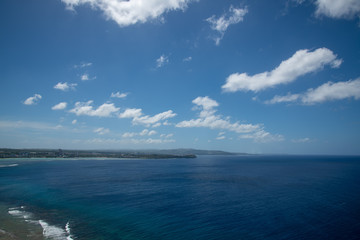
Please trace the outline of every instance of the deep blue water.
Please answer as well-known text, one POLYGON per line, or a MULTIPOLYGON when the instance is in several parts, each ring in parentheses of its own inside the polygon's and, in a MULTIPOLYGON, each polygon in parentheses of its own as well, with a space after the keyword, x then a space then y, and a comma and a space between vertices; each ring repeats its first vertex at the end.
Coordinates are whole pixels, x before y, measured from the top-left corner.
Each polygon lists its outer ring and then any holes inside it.
POLYGON ((35 219, 41 219, 50 225, 62 228, 69 222, 72 239, 96 240, 101 239, 187 239, 354 239, 360 239, 360 157, 290 156, 201 156, 195 159, 141 160, 58 160, 46 161, 8 160, 7 164, 18 162, 18 166, 0 168, 0 201, 14 208, 22 206, 35 219))

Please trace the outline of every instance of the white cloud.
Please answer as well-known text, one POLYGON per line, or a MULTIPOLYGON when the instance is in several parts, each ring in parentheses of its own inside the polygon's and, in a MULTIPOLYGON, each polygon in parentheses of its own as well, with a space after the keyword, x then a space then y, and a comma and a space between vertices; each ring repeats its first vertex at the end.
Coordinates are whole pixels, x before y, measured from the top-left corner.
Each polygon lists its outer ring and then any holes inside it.
POLYGON ((227 138, 223 135, 219 136, 215 139, 219 140, 223 140, 227 138))
POLYGON ((81 80, 84 81, 92 80, 96 79, 96 76, 92 77, 91 79, 88 74, 84 74, 82 75, 81 76, 81 80))
POLYGON ((128 94, 129 93, 123 93, 118 92, 114 93, 111 93, 111 97, 114 98, 126 98, 128 94))
POLYGON ((231 5, 229 11, 225 14, 218 18, 214 17, 216 16, 214 15, 209 18, 205 20, 210 23, 210 25, 211 29, 217 31, 218 35, 214 39, 216 45, 219 45, 228 27, 233 24, 236 24, 243 21, 244 16, 246 15, 248 11, 247 8, 235 8, 231 5))
POLYGON ((327 101, 340 100, 349 98, 360 99, 360 77, 359 79, 342 82, 333 83, 329 82, 325 83, 322 85, 314 89, 308 89, 305 93, 301 94, 289 94, 285 96, 276 96, 272 99, 264 103, 271 104, 286 102, 294 102, 299 101, 304 104, 308 104, 308 105, 325 102, 327 101))
POLYGON ((172 143, 176 141, 173 139, 156 139, 152 138, 134 139, 130 138, 128 139, 124 139, 106 138, 108 139, 102 138, 94 138, 85 141, 85 144, 103 144, 107 146, 114 144, 118 145, 119 144, 161 144, 172 143))
POLYGON ((158 127, 163 124, 165 125, 168 124, 165 120, 171 118, 175 117, 177 115, 171 110, 170 110, 154 115, 155 116, 143 115, 142 110, 142 109, 131 108, 133 109, 127 109, 122 113, 119 114, 119 118, 132 118, 132 123, 135 125, 140 125, 138 124, 144 125, 150 127, 158 127))
POLYGON ((67 107, 67 103, 65 102, 61 102, 55 105, 50 109, 54 110, 62 110, 66 108, 67 107))
POLYGON ((70 110, 70 112, 76 114, 77 116, 84 115, 90 116, 105 117, 109 117, 116 113, 121 109, 116 107, 113 103, 105 103, 95 109, 90 105, 94 102, 91 100, 87 102, 76 102, 74 108, 70 110))
POLYGON ((132 121, 134 125, 135 124, 140 124, 149 126, 152 125, 156 124, 161 121, 164 120, 175 117, 177 115, 171 110, 169 110, 155 115, 153 116, 146 115, 144 116, 140 116, 134 117, 132 121))
POLYGON ((167 63, 169 62, 169 60, 167 56, 163 55, 161 55, 157 60, 156 58, 156 62, 157 68, 159 68, 163 66, 167 63))
POLYGON ((292 142, 295 143, 306 143, 311 141, 311 139, 307 137, 305 138, 297 139, 293 139, 292 142))
POLYGON ((149 130, 148 129, 144 129, 143 131, 138 134, 141 136, 143 136, 148 134, 149 132, 149 130))
POLYGON ((283 141, 284 139, 284 137, 283 136, 278 134, 274 135, 270 134, 270 133, 265 131, 262 129, 253 133, 242 135, 239 136, 239 138, 246 139, 252 139, 256 142, 264 143, 269 142, 274 142, 283 141))
POLYGON ((149 136, 156 135, 157 133, 156 131, 152 130, 149 131, 148 129, 144 129, 143 131, 137 133, 135 132, 127 132, 122 135, 123 138, 132 138, 136 136, 149 136))
POLYGON ((169 11, 180 10, 185 10, 187 4, 191 2, 191 0, 124 0, 62 0, 66 5, 68 9, 72 10, 76 7, 80 5, 88 4, 94 9, 98 9, 103 12, 107 19, 110 19, 116 22, 120 27, 124 27, 138 23, 144 23, 150 20, 160 17, 165 13, 169 11))
POLYGON ((342 62, 332 51, 326 48, 320 48, 311 52, 308 50, 299 50, 290 58, 282 62, 278 67, 271 71, 257 74, 250 76, 246 73, 236 73, 232 74, 226 79, 226 83, 222 87, 222 89, 227 92, 246 91, 252 91, 257 92, 281 84, 289 83, 306 74, 320 70, 329 64, 332 68, 336 68, 340 66, 342 62))
POLYGON ((207 96, 203 97, 198 97, 191 102, 195 104, 198 106, 199 106, 205 110, 210 110, 214 108, 219 106, 219 105, 216 101, 212 99, 207 96))
POLYGON ((183 121, 175 125, 177 126, 175 127, 184 128, 203 127, 212 129, 225 130, 233 132, 240 134, 247 134, 242 138, 251 138, 255 140, 260 142, 261 138, 268 139, 271 137, 274 137, 270 140, 277 140, 274 136, 269 133, 265 132, 262 125, 258 124, 255 125, 251 124, 242 124, 238 122, 232 123, 229 117, 224 118, 220 115, 215 115, 216 111, 215 107, 219 105, 216 101, 206 96, 207 97, 199 97, 193 100, 193 103, 197 105, 197 110, 201 110, 198 118, 189 120, 183 121))
POLYGON ((76 124, 77 122, 77 120, 75 118, 72 122, 72 124, 76 124))
POLYGON ((130 108, 129 108, 124 111, 124 112, 119 114, 119 118, 134 118, 138 117, 142 115, 142 109, 130 108))
POLYGON ((344 19, 352 19, 358 16, 360 16, 360 1, 358 0, 317 0, 315 3, 317 7, 316 14, 318 16, 324 15, 331 18, 344 19))
POLYGON ((41 122, 37 122, 19 121, 0 121, 0 129, 6 129, 4 130, 13 129, 27 129, 46 130, 59 130, 63 128, 61 125, 51 125, 47 123, 41 122))
POLYGON ((152 130, 148 132, 149 137, 150 136, 155 135, 158 133, 154 130, 152 130))
POLYGON ((81 76, 81 80, 84 81, 89 80, 89 78, 88 74, 84 74, 81 76))
POLYGON ((106 134, 110 132, 110 130, 106 128, 101 127, 96 129, 95 128, 94 132, 100 135, 102 135, 106 134))
POLYGON ((294 94, 288 93, 287 95, 283 96, 276 95, 273 99, 266 101, 264 102, 267 104, 283 103, 288 102, 292 102, 296 101, 301 97, 300 94, 294 94))
POLYGON ((302 102, 306 104, 310 104, 323 102, 327 101, 338 100, 349 98, 353 98, 358 99, 360 98, 360 78, 355 80, 351 80, 344 82, 338 82, 336 83, 328 82, 322 85, 315 89, 309 89, 306 93, 302 98, 302 102))
POLYGON ((23 103, 26 105, 33 105, 35 104, 42 99, 42 96, 39 94, 34 94, 34 96, 27 98, 23 103))
POLYGON ((84 63, 80 63, 79 65, 74 65, 74 68, 82 68, 92 66, 92 63, 90 62, 82 62, 84 63))
POLYGON ((123 134, 122 137, 125 138, 131 138, 137 135, 138 133, 131 132, 127 132, 123 134))
POLYGON ((58 83, 54 86, 54 89, 63 90, 61 91, 75 90, 75 87, 78 85, 75 83, 70 84, 66 82, 63 82, 65 83, 60 82, 58 83))
POLYGON ((188 62, 192 61, 192 57, 190 56, 183 59, 184 62, 188 62))
POLYGON ((169 134, 161 134, 160 137, 163 138, 170 138, 174 136, 175 135, 171 133, 169 134))

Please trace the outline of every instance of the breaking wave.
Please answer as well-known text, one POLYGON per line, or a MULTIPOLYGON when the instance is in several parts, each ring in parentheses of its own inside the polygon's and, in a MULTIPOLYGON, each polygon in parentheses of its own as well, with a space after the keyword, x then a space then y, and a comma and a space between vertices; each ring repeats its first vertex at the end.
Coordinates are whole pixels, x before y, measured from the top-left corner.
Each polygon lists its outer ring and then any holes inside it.
POLYGON ((8 213, 14 217, 23 219, 27 222, 33 224, 38 224, 42 227, 43 231, 43 235, 46 239, 51 240, 73 240, 71 233, 70 223, 68 221, 66 224, 63 228, 54 225, 50 225, 50 224, 43 220, 38 220, 34 219, 34 217, 32 213, 25 211, 25 206, 20 206, 22 207, 13 208, 9 208, 8 213))

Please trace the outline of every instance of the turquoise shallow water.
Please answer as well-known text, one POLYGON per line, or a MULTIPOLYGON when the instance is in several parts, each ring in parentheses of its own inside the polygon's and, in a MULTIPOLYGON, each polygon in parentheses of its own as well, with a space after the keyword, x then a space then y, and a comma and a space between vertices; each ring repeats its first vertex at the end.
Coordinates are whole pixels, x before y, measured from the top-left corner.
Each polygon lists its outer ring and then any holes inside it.
POLYGON ((298 156, 201 156, 196 159, 138 160, 53 160, 49 161, 1 160, 0 166, 0 202, 9 207, 8 215, 42 228, 48 239, 239 239, 360 239, 360 157, 298 156))

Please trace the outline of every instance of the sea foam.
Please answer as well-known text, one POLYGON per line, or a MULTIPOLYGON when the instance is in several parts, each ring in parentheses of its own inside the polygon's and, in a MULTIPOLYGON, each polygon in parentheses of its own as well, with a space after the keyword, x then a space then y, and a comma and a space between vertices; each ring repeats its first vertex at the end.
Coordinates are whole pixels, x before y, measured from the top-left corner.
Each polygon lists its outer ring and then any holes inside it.
POLYGON ((10 164, 8 165, 0 165, 0 168, 11 167, 15 167, 19 165, 17 164, 10 164))
POLYGON ((65 229, 52 225, 50 225, 46 222, 42 220, 39 220, 39 223, 43 229, 43 234, 45 238, 55 240, 72 240, 72 238, 70 234, 70 231, 69 222, 66 224, 65 229))
POLYGON ((20 206, 22 207, 10 208, 8 209, 8 213, 11 215, 15 217, 24 219, 27 222, 33 224, 38 224, 42 227, 43 231, 43 235, 46 239, 53 240, 73 240, 71 233, 70 223, 68 221, 66 224, 64 228, 64 229, 57 226, 51 225, 45 221, 43 220, 35 220, 32 213, 25 211, 25 206, 20 206))

